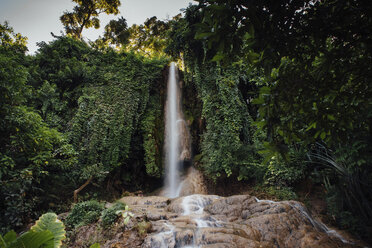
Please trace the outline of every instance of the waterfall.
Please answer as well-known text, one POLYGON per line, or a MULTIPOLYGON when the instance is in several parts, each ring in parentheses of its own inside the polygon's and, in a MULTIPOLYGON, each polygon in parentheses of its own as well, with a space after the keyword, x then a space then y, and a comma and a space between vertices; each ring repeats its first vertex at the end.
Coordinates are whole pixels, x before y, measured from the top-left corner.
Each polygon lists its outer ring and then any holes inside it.
POLYGON ((170 66, 169 71, 167 90, 166 117, 165 133, 166 141, 165 139, 166 163, 166 179, 165 183, 166 189, 166 195, 171 198, 177 197, 179 193, 177 191, 180 184, 180 179, 178 166, 179 154, 179 141, 180 131, 178 123, 179 123, 180 116, 179 109, 180 111, 179 100, 179 90, 177 76, 178 78, 177 69, 173 61, 170 66))

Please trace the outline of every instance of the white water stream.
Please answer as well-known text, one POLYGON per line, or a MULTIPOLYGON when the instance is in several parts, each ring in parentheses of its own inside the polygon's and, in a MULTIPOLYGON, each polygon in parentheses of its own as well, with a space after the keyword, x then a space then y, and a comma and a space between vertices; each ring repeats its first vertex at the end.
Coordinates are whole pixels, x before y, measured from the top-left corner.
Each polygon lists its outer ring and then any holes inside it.
POLYGON ((179 113, 179 99, 178 80, 177 69, 174 62, 172 62, 169 69, 168 85, 166 109, 166 127, 165 131, 166 141, 166 184, 165 182, 166 190, 166 196, 173 198, 177 197, 179 193, 178 187, 180 183, 180 179, 178 166, 179 144, 179 134, 180 132, 178 122, 180 114, 179 113))
MULTIPOLYGON (((184 197, 182 202, 183 214, 185 216, 191 216, 193 220, 194 220, 196 224, 196 228, 193 235, 193 244, 191 245, 184 246, 181 248, 199 248, 203 243, 203 237, 199 237, 199 231, 201 228, 212 227, 220 227, 221 225, 213 217, 209 216, 204 213, 204 209, 207 205, 211 204, 213 200, 211 198, 201 195, 195 194, 184 197)), ((218 199, 217 195, 215 198, 218 199)))

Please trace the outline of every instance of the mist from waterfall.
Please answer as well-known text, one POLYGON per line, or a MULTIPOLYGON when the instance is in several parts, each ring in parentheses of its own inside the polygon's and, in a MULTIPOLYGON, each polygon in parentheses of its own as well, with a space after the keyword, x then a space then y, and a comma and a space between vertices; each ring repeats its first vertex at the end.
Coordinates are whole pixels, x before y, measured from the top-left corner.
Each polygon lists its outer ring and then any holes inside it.
POLYGON ((178 196, 179 192, 177 192, 180 184, 180 178, 178 166, 179 154, 179 144, 180 132, 178 123, 180 118, 179 107, 179 99, 178 78, 178 74, 177 69, 173 61, 170 66, 169 71, 167 90, 166 118, 165 134, 166 140, 165 139, 166 161, 166 180, 165 184, 166 190, 166 195, 171 198, 174 198, 178 196))

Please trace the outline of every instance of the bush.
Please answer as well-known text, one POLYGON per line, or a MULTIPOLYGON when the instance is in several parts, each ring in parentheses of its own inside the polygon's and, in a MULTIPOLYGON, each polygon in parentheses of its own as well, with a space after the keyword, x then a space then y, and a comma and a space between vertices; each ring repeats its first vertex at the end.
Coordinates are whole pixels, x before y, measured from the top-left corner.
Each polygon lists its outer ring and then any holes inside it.
POLYGON ((272 186, 267 187, 260 185, 259 185, 255 187, 255 191, 260 195, 261 192, 263 194, 265 198, 273 198, 276 200, 281 200, 279 201, 288 200, 296 200, 299 198, 298 197, 294 191, 290 187, 286 187, 282 186, 283 187, 277 186, 276 187, 272 186))
POLYGON ((139 235, 139 236, 143 237, 146 236, 147 233, 150 232, 151 228, 151 223, 146 221, 141 221, 143 222, 139 222, 135 227, 139 235))
POLYGON ((269 163, 267 170, 264 177, 265 183, 270 186, 290 187, 294 186, 306 177, 307 173, 305 162, 305 152, 301 151, 295 151, 293 148, 289 153, 289 160, 287 161, 279 157, 273 157, 269 163))
POLYGON ((122 210, 124 210, 126 206, 125 204, 120 202, 116 202, 114 205, 109 208, 102 211, 101 218, 102 221, 101 224, 104 227, 108 227, 112 225, 118 219, 119 215, 118 213, 117 215, 117 211, 122 210))
POLYGON ((94 200, 89 200, 91 201, 86 201, 78 203, 74 206, 72 210, 66 219, 66 223, 68 226, 73 228, 76 227, 89 224, 94 222, 98 220, 101 214, 101 212, 104 208, 103 204, 98 202, 94 200))
POLYGON ((337 223, 335 223, 340 229, 344 229, 358 235, 365 235, 365 230, 366 224, 361 220, 360 216, 355 215, 348 211, 344 210, 345 203, 343 201, 342 193, 337 187, 333 185, 334 186, 327 185, 327 192, 326 196, 327 210, 328 215, 337 223))

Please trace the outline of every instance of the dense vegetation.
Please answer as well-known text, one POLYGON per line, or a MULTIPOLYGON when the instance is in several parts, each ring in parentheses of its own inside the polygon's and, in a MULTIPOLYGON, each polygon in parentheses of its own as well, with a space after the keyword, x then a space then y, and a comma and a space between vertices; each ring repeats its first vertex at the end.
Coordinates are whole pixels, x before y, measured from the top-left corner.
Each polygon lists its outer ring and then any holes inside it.
POLYGON ((21 227, 41 214, 38 210, 58 210, 60 204, 66 199, 72 199, 73 192, 86 182, 93 182, 98 186, 105 185, 109 191, 136 190, 145 187, 146 176, 161 177, 162 173, 161 147, 163 137, 162 129, 156 129, 162 122, 162 104, 159 94, 163 84, 162 73, 164 66, 168 63, 166 59, 147 59, 130 53, 118 52, 111 49, 100 51, 93 49, 84 42, 67 37, 60 37, 49 44, 41 43, 37 55, 29 56, 24 54, 23 44, 18 45, 17 35, 8 27, 4 25, 7 30, 4 34, 15 37, 8 42, 2 38, 1 57, 1 182, 1 217, 2 228, 14 228, 21 227))
MULTIPOLYGON (((280 199, 295 199, 300 197, 302 191, 320 195, 327 204, 327 214, 333 223, 367 240, 372 227, 372 90, 370 81, 372 77, 372 20, 369 14, 372 10, 372 4, 368 1, 347 0, 307 1, 246 1, 201 0, 185 9, 184 13, 164 22, 152 16, 144 24, 128 27, 123 17, 108 24, 102 37, 88 44, 81 38, 82 28, 99 27, 99 12, 118 14, 119 1, 93 1, 77 1, 73 12, 65 12, 61 19, 65 26, 66 34, 49 43, 40 42, 36 55, 26 55, 26 39, 12 30, 7 23, 0 26, 0 184, 1 233, 13 228, 18 230, 47 210, 62 211, 66 205, 61 203, 75 194, 75 200, 92 198, 101 199, 98 193, 103 186, 113 194, 124 190, 155 189, 163 171, 163 148, 164 70, 170 59, 178 61, 183 70, 185 115, 190 123, 196 164, 206 177, 215 183, 232 179, 256 184, 256 188, 280 199), (86 186, 90 189, 78 195, 86 186)), ((104 210, 100 202, 90 201, 75 205, 75 211, 96 213, 90 217, 96 220, 104 212, 104 226, 116 218, 113 210, 104 210)), ((84 220, 75 220, 72 215, 67 224, 71 226, 80 225, 84 220)))

